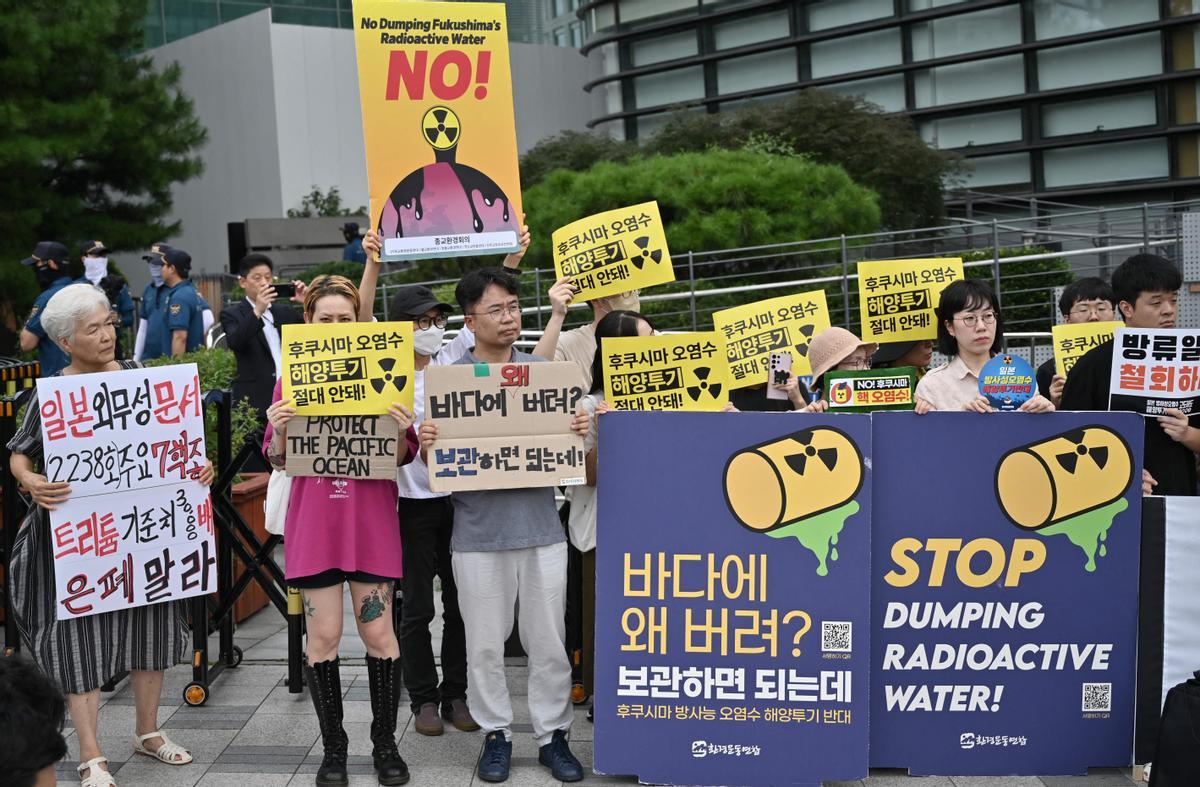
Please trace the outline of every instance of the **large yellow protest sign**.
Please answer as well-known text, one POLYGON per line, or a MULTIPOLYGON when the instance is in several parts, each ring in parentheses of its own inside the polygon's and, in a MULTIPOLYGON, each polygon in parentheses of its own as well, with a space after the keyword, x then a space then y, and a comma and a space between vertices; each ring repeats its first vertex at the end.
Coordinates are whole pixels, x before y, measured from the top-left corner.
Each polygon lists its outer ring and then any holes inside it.
POLYGON ((517 251, 521 216, 520 189, 505 7, 502 3, 398 2, 354 0, 354 22, 369 185, 371 223, 384 236, 383 260, 398 260, 517 251))
POLYGON ((299 415, 380 415, 386 413, 391 404, 398 402, 412 410, 414 394, 413 371, 412 322, 293 324, 282 327, 282 394, 284 399, 292 399, 299 415))
POLYGON ((830 326, 830 322, 825 292, 817 290, 757 302, 713 313, 714 325, 723 345, 733 388, 740 388, 768 382, 769 357, 772 352, 790 352, 793 360, 791 372, 799 377, 812 373, 807 351, 812 338, 830 326))
POLYGON ((604 212, 571 223, 554 231, 552 235, 553 255, 557 277, 570 276, 577 289, 575 301, 586 301, 674 281, 675 276, 657 203, 649 202, 604 212))
POLYGON ((935 311, 941 291, 950 283, 965 278, 961 258, 934 258, 879 261, 864 261, 857 263, 862 341, 884 343, 937 338, 937 325, 935 311))
POLYGON ((613 337, 603 339, 603 367, 606 401, 616 409, 656 411, 670 410, 719 411, 728 403, 730 384, 727 367, 722 356, 721 342, 716 332, 698 332, 639 337, 613 337))
POLYGON ((1113 338, 1115 331, 1125 325, 1121 322, 1115 321, 1054 325, 1052 329, 1053 344, 1056 374, 1065 378, 1078 359, 1095 347, 1113 338))

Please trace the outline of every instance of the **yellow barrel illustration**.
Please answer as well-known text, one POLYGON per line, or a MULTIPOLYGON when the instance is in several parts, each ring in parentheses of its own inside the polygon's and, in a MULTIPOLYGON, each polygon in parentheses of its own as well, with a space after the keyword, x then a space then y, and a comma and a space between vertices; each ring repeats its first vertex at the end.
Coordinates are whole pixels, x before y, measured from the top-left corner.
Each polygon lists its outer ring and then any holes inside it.
POLYGON ((1129 447, 1118 434, 1103 426, 1089 426, 1060 434, 1009 452, 1001 460, 997 467, 995 482, 997 498, 1006 515, 1018 526, 1027 529, 1039 529, 1111 503, 1124 495, 1133 479, 1133 461, 1129 447))
POLYGON ((830 427, 815 427, 739 451, 728 460, 724 474, 725 494, 728 507, 742 525, 753 531, 762 532, 839 507, 850 501, 862 486, 864 475, 862 455, 857 445, 843 431, 830 427))

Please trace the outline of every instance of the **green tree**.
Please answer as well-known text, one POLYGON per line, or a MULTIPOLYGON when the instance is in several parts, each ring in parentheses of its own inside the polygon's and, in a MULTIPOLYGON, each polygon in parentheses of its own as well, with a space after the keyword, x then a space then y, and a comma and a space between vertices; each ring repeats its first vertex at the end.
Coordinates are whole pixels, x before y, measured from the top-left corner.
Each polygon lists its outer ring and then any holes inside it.
POLYGON ((0 173, 0 315, 20 321, 36 294, 35 277, 17 264, 41 239, 65 242, 74 254, 80 240, 99 237, 115 250, 136 249, 178 233, 181 223, 165 221, 171 207, 171 186, 199 175, 203 165, 195 152, 207 138, 190 101, 180 90, 178 65, 157 70, 149 57, 135 54, 143 43, 144 0, 33 0, 8 4, 0 20, 0 173))
POLYGON ((329 188, 328 192, 322 192, 318 186, 313 185, 309 194, 305 195, 302 199, 300 208, 287 209, 287 218, 331 217, 361 215, 368 213, 366 206, 361 206, 353 210, 342 204, 342 200, 338 187, 334 186, 329 188))
MULTIPOLYGON (((1043 259, 1006 262, 1007 258, 1048 253, 1052 251, 1039 246, 1000 248, 999 253, 1000 294, 1006 332, 1048 332, 1056 322, 1057 304, 1052 288, 1067 285, 1076 278, 1066 257, 1052 257, 1043 259)), ((995 272, 992 265, 966 268, 967 278, 985 279, 994 287, 995 272)), ((966 262, 995 259, 991 251, 976 251, 963 254, 962 259, 966 262)))
POLYGON ((624 162, 638 153, 637 146, 632 143, 614 140, 606 136, 575 131, 565 131, 539 142, 520 158, 520 173, 522 186, 526 189, 540 182, 550 173, 559 169, 581 171, 600 161, 624 162))

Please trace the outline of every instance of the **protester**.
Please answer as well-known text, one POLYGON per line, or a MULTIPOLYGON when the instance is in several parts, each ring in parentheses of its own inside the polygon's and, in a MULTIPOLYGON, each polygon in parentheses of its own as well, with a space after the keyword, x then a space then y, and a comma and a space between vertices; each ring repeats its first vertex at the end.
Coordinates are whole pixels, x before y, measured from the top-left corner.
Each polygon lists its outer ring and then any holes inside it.
POLYGON ((911 367, 915 368, 918 380, 925 375, 932 361, 934 342, 930 340, 913 340, 909 341, 885 343, 880 344, 871 359, 871 368, 876 369, 911 367))
POLYGON ((825 412, 828 408, 824 379, 825 372, 836 370, 858 371, 870 369, 872 356, 878 345, 874 343, 863 342, 852 332, 838 326, 832 326, 817 334, 810 343, 808 355, 815 387, 820 394, 819 398, 800 409, 803 412, 825 412))
MULTIPOLYGON (((1163 416, 1145 418, 1143 493, 1163 495, 1197 495, 1196 453, 1200 450, 1200 413, 1189 417, 1179 410, 1170 408, 1163 416)), ((1178 309, 1178 291, 1184 282, 1179 269, 1170 261, 1157 255, 1139 254, 1126 259, 1111 275, 1112 287, 1121 317, 1129 328, 1155 329, 1176 327, 1178 309)), ((1077 360, 1068 375, 1062 394, 1062 410, 1109 410, 1113 347, 1111 340, 1094 348, 1077 360)))
MULTIPOLYGON (((66 692, 67 704, 79 743, 80 773, 84 787, 114 785, 98 740, 100 685, 114 675, 130 670, 136 709, 134 751, 179 766, 193 760, 189 753, 158 730, 157 715, 165 669, 186 659, 190 643, 184 602, 168 602, 73 618, 57 619, 54 550, 48 512, 68 501, 72 490, 66 482, 51 483, 37 468, 43 453, 40 408, 35 394, 26 408, 22 425, 8 446, 12 453, 9 469, 34 500, 16 536, 10 563, 13 607, 22 636, 40 667, 66 692)), ((104 373, 140 367, 135 361, 114 361, 115 339, 107 296, 92 286, 77 284, 63 289, 52 298, 40 316, 45 332, 71 358, 62 375, 104 373)), ((214 474, 208 463, 197 480, 209 486, 214 474)))
MULTIPOLYGON (((540 763, 549 767, 556 781, 577 781, 583 778, 582 766, 570 751, 567 738, 573 716, 571 701, 571 667, 565 651, 566 543, 551 487, 453 493, 454 525, 451 544, 453 565, 466 632, 469 676, 468 695, 473 716, 487 734, 476 772, 483 781, 505 781, 510 773, 512 708, 505 680, 504 645, 514 624, 514 604, 520 603, 519 630, 529 658, 528 698, 540 763)), ((475 337, 475 347, 456 363, 533 363, 544 359, 514 349, 521 328, 517 278, 502 269, 485 269, 468 272, 457 285, 456 298, 475 337)), ((422 451, 425 456, 437 445, 437 420, 427 418, 420 429, 422 451)), ((572 417, 572 429, 586 438, 588 417, 581 410, 572 417)))
MULTIPOLYGON (((979 390, 979 375, 984 365, 1001 350, 1003 338, 1003 320, 995 294, 986 283, 975 279, 954 281, 942 290, 935 313, 938 321, 938 350, 951 359, 947 363, 926 373, 916 385, 916 410, 919 415, 935 410, 946 411, 964 410, 983 413, 992 412, 993 408, 979 390)), ((1037 413, 1054 411, 1054 407, 1046 397, 1036 394, 1019 406, 1020 411, 1037 413)))
POLYGON ((41 293, 36 299, 26 323, 19 336, 19 348, 23 353, 37 349, 41 377, 49 377, 55 375, 69 364, 69 358, 47 334, 42 325, 41 316, 52 297, 72 282, 68 275, 66 262, 68 251, 64 245, 50 241, 44 241, 37 244, 31 256, 22 260, 22 265, 34 267, 41 293))
POLYGON ((134 360, 140 361, 157 359, 163 355, 162 342, 164 306, 166 287, 162 274, 165 253, 170 247, 164 243, 156 243, 151 246, 149 252, 142 257, 147 264, 150 280, 143 293, 139 309, 139 323, 135 341, 134 360))
MULTIPOLYGON (((395 785, 409 781, 409 771, 396 746, 395 732, 400 695, 401 661, 391 613, 395 580, 402 575, 401 535, 396 513, 397 485, 393 480, 311 477, 293 477, 285 527, 285 562, 287 585, 301 590, 306 616, 306 676, 320 728, 324 754, 315 782, 320 785, 347 784, 348 737, 343 727, 343 708, 338 649, 342 637, 343 584, 347 583, 357 608, 357 631, 365 646, 373 718, 370 732, 373 762, 380 784, 395 785)), ((350 281, 340 276, 319 276, 309 285, 304 298, 304 322, 314 324, 348 323, 359 321, 360 293, 350 281)), ((276 383, 264 448, 272 466, 281 469, 286 465, 286 427, 297 412, 291 399, 282 399, 281 383, 276 383)), ((417 449, 412 412, 397 402, 388 409, 405 438, 398 446, 397 465, 408 463, 417 449)))
POLYGON ((107 295, 117 330, 116 359, 123 359, 122 338, 122 329, 133 326, 134 307, 126 281, 122 276, 109 270, 108 250, 100 240, 91 240, 84 243, 81 248, 81 261, 84 267, 84 275, 78 279, 76 283, 87 283, 99 288, 107 295))
POLYGON ((164 354, 178 356, 195 350, 203 346, 205 329, 203 313, 209 306, 196 290, 194 283, 190 280, 191 256, 181 249, 170 248, 163 253, 163 278, 166 287, 162 328, 160 335, 164 354))
MULTIPOLYGON (((1066 324, 1111 321, 1116 317, 1116 302, 1112 287, 1101 279, 1094 277, 1088 277, 1073 282, 1065 287, 1059 301, 1059 308, 1066 324)), ((1055 360, 1053 356, 1037 368, 1038 391, 1056 406, 1060 406, 1065 377, 1055 373, 1055 360)))
POLYGON ((364 243, 360 235, 360 226, 355 222, 347 222, 342 227, 342 232, 346 242, 342 255, 342 260, 351 262, 362 263, 367 262, 367 254, 364 248, 364 243))
POLYGON ((593 361, 596 351, 597 343, 595 331, 600 321, 608 314, 619 309, 636 313, 640 311, 639 292, 635 290, 601 298, 596 298, 589 301, 593 318, 591 323, 560 333, 553 355, 553 361, 570 361, 578 364, 584 373, 584 387, 587 391, 592 387, 593 361))
POLYGON ((787 383, 767 383, 732 389, 729 394, 730 403, 736 411, 757 412, 787 412, 803 409, 808 406, 812 394, 796 375, 789 373, 787 383), (766 397, 769 387, 786 393, 786 398, 775 399, 766 397))
POLYGON ((65 704, 63 696, 50 680, 30 661, 18 656, 0 657, 0 742, 0 784, 16 787, 51 787, 56 784, 55 764, 67 754, 67 745, 63 733, 65 704))

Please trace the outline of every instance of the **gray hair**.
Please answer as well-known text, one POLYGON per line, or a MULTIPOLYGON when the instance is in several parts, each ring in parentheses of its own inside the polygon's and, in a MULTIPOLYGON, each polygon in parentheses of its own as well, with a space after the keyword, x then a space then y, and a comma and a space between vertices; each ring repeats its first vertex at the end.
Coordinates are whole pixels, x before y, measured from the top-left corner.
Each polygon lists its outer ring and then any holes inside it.
POLYGON ((42 326, 50 339, 60 344, 74 335, 83 321, 93 316, 97 309, 102 308, 108 311, 110 307, 107 296, 99 289, 89 284, 78 283, 64 287, 49 300, 41 315, 42 326))

